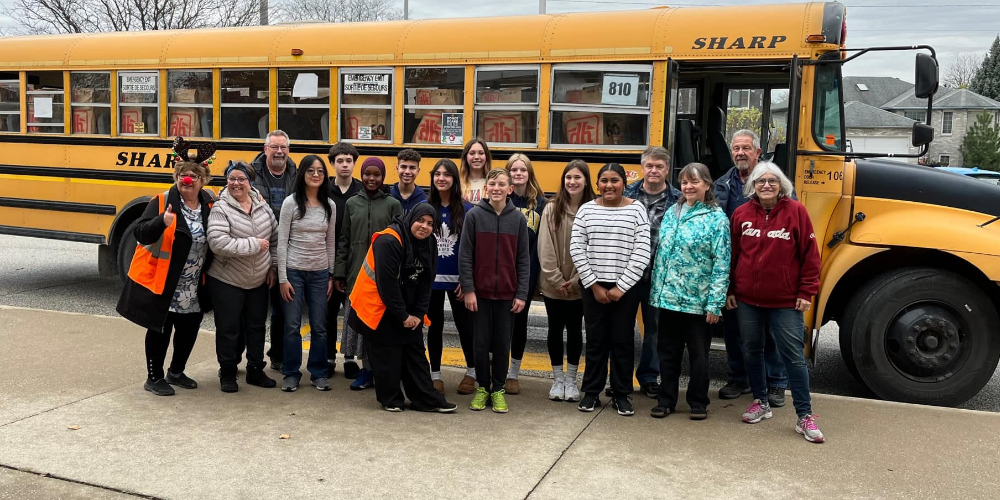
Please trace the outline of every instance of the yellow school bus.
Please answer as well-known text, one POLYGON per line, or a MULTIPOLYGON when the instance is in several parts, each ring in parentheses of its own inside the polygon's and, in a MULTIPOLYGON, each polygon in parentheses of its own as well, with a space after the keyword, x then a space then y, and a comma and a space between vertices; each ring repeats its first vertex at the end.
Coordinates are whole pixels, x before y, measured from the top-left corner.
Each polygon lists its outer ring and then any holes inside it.
MULTIPOLYGON (((812 218, 823 259, 822 284, 813 309, 806 315, 807 355, 811 356, 820 325, 837 321, 844 361, 860 381, 882 398, 952 406, 971 398, 990 380, 999 358, 1000 190, 985 183, 913 165, 869 158, 846 152, 841 67, 864 52, 846 46, 846 7, 836 1, 766 6, 659 8, 637 11, 351 24, 307 24, 245 28, 4 38, 0 48, 0 233, 98 243, 101 274, 121 273, 135 244, 130 227, 151 195, 170 184, 169 143, 175 134, 218 142, 218 165, 232 159, 253 160, 269 130, 281 128, 291 135, 293 158, 326 153, 333 141, 353 141, 363 156, 381 156, 391 168, 398 150, 413 147, 424 155, 419 183, 428 184, 428 170, 438 158, 458 159, 463 142, 478 135, 489 141, 496 166, 518 151, 530 155, 546 192, 556 191, 562 167, 579 157, 596 169, 608 162, 622 163, 637 180, 639 155, 647 146, 662 145, 672 153, 674 169, 691 161, 707 163, 716 177, 732 165, 726 142, 737 127, 759 130, 765 155, 786 169, 812 218)), ((916 50, 918 96, 930 96, 937 87, 937 64, 930 47, 893 47, 871 50, 916 50)), ((914 146, 926 148, 933 130, 921 123, 914 127, 914 146)))

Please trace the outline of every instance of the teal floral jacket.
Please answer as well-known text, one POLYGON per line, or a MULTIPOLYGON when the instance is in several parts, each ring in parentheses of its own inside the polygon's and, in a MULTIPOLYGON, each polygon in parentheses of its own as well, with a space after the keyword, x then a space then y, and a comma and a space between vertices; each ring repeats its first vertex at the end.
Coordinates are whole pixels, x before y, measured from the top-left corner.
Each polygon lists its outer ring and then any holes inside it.
POLYGON ((681 205, 675 204, 668 207, 661 223, 651 279, 649 302, 654 307, 692 314, 710 314, 719 315, 725 304, 730 272, 731 243, 728 219, 722 209, 697 202, 678 220, 677 213, 681 205))

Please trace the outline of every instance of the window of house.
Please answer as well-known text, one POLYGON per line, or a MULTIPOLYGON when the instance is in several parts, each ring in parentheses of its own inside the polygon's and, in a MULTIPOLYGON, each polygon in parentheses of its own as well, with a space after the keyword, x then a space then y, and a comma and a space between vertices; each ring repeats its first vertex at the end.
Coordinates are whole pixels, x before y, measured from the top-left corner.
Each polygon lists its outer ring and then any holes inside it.
POLYGON ((539 68, 535 66, 509 66, 503 67, 491 66, 476 68, 476 89, 475 104, 476 134, 490 144, 497 143, 518 144, 528 146, 537 145, 538 110, 539 106, 539 68))
POLYGON ((941 154, 939 157, 939 164, 942 166, 949 166, 950 164, 950 155, 946 154, 941 154))
POLYGON ((270 98, 268 70, 247 70, 222 70, 220 76, 221 137, 228 138, 263 139, 269 131, 269 106, 270 98))
POLYGON ((109 72, 72 72, 70 76, 71 94, 72 134, 92 134, 109 135, 111 126, 111 76, 109 72))
POLYGON ((119 84, 119 135, 145 135, 149 136, 158 135, 159 117, 159 73, 154 71, 126 72, 118 72, 119 84))
POLYGON ((0 133, 5 132, 15 133, 20 131, 20 86, 19 77, 17 73, 0 72, 0 133))
POLYGON ((168 137, 213 137, 213 78, 210 70, 172 70, 167 72, 168 110, 168 137))
POLYGON ((551 98, 551 142, 553 146, 600 146, 604 145, 644 147, 648 142, 648 132, 650 109, 650 89, 651 67, 639 65, 570 65, 554 65, 551 98))
POLYGON ((925 122, 926 118, 926 110, 907 110, 903 112, 905 117, 915 121, 921 122, 925 122))
POLYGON ((943 112, 942 134, 951 134, 953 126, 953 112, 943 112))
POLYGON ((394 94, 394 70, 390 68, 352 69, 341 70, 339 76, 339 87, 341 99, 341 138, 348 141, 383 142, 388 143, 392 141, 392 125, 394 94))
POLYGON ((330 105, 330 69, 278 69, 278 128, 283 130, 294 140, 318 141, 329 142, 330 105))
POLYGON ((64 86, 63 73, 56 71, 48 71, 46 72, 30 72, 26 73, 27 83, 26 94, 27 100, 27 124, 29 132, 48 133, 63 133, 65 128, 64 99, 64 86))
POLYGON ((404 141, 409 143, 463 145, 462 128, 464 124, 464 99, 465 67, 452 67, 430 68, 406 68, 404 84, 406 102, 404 106, 404 141))

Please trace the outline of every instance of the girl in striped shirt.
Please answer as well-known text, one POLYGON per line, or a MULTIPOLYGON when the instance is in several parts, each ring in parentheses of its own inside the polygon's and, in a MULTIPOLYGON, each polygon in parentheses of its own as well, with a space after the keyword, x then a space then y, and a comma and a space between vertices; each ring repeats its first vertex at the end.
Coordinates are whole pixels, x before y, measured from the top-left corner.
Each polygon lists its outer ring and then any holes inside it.
POLYGON ((632 327, 622 327, 633 324, 640 299, 635 288, 650 260, 650 230, 647 211, 641 203, 623 196, 626 179, 625 169, 618 164, 610 163, 601 168, 598 175, 598 198, 581 206, 577 213, 572 230, 570 254, 579 273, 580 283, 583 288, 584 314, 587 334, 586 365, 582 388, 585 394, 579 405, 581 411, 592 411, 600 405, 599 394, 605 385, 609 356, 611 360, 611 376, 612 404, 620 415, 627 416, 635 413, 631 403, 634 336, 632 327))

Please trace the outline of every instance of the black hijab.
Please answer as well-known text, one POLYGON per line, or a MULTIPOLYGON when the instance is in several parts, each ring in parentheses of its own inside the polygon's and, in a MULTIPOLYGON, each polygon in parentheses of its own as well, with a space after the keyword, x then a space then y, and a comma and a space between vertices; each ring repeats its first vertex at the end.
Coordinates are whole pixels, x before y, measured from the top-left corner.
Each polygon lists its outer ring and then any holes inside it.
POLYGON ((408 214, 401 216, 396 216, 391 226, 401 237, 405 255, 402 264, 407 267, 429 269, 435 264, 436 254, 436 239, 432 231, 431 235, 423 240, 418 240, 412 233, 411 228, 414 222, 423 216, 427 215, 431 216, 436 225, 437 219, 436 209, 428 203, 420 202, 408 214))

